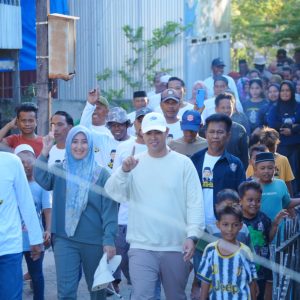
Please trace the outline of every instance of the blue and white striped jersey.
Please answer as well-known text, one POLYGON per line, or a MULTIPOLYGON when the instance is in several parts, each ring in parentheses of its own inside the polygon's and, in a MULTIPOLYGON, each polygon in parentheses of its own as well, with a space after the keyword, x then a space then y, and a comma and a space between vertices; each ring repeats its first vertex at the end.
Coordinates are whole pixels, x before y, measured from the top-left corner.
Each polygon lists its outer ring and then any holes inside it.
POLYGON ((251 299, 249 285, 253 280, 257 278, 256 270, 251 251, 247 246, 242 243, 236 252, 228 256, 225 256, 220 253, 218 247, 219 239, 218 241, 211 243, 205 248, 201 262, 198 270, 197 277, 202 280, 210 284, 210 290, 209 299, 214 300, 242 300, 251 299))

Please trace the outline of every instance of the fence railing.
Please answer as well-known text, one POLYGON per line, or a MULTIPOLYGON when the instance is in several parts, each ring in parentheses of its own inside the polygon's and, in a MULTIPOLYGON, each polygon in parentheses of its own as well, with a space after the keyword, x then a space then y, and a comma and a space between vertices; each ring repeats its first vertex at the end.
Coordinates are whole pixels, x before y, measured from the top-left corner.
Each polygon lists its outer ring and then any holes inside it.
POLYGON ((286 219, 284 225, 283 231, 278 230, 277 237, 277 241, 276 245, 273 250, 274 259, 276 263, 281 265, 280 270, 282 272, 274 273, 273 280, 273 300, 300 300, 300 285, 291 279, 284 271, 285 267, 291 269, 300 274, 300 211, 298 207, 296 210, 296 217, 292 219, 286 219))

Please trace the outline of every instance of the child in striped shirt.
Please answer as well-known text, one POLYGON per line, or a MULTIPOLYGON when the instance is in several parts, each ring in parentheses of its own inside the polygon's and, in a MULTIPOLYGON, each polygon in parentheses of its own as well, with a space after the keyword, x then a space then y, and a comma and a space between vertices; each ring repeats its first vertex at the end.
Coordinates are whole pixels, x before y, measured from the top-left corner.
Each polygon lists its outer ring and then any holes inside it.
POLYGON ((201 280, 201 289, 200 300, 212 299, 222 299, 226 300, 245 299, 256 299, 256 281, 257 276, 255 267, 250 249, 245 245, 237 240, 237 236, 243 225, 242 220, 243 217, 241 207, 236 204, 228 204, 224 203, 224 206, 219 208, 217 212, 217 225, 221 232, 222 238, 208 245, 205 249, 197 274, 199 280, 201 280))

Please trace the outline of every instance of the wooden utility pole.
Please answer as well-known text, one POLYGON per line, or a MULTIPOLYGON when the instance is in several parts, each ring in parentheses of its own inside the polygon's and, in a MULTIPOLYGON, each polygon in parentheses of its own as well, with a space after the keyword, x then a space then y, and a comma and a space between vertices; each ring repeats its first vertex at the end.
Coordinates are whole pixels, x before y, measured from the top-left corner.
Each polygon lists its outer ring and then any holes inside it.
POLYGON ((49 119, 50 109, 48 77, 49 72, 48 53, 48 18, 49 4, 48 0, 36 0, 36 61, 37 65, 36 69, 37 83, 37 94, 38 116, 38 125, 37 129, 39 135, 46 135, 49 131, 49 119))

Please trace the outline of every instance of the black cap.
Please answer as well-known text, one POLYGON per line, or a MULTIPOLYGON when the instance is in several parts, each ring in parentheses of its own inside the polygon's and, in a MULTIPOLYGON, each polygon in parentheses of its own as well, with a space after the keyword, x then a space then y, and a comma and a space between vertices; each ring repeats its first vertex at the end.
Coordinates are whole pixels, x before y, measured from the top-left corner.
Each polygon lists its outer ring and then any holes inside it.
POLYGON ((213 66, 217 66, 215 67, 220 66, 225 66, 225 65, 222 59, 220 58, 215 58, 214 60, 213 58, 212 65, 213 66))
POLYGON ((145 91, 135 91, 133 94, 133 98, 140 97, 147 97, 147 95, 145 91))
POLYGON ((275 162, 274 155, 273 153, 269 152, 260 152, 262 153, 257 153, 255 160, 255 164, 262 162, 269 161, 275 162))

